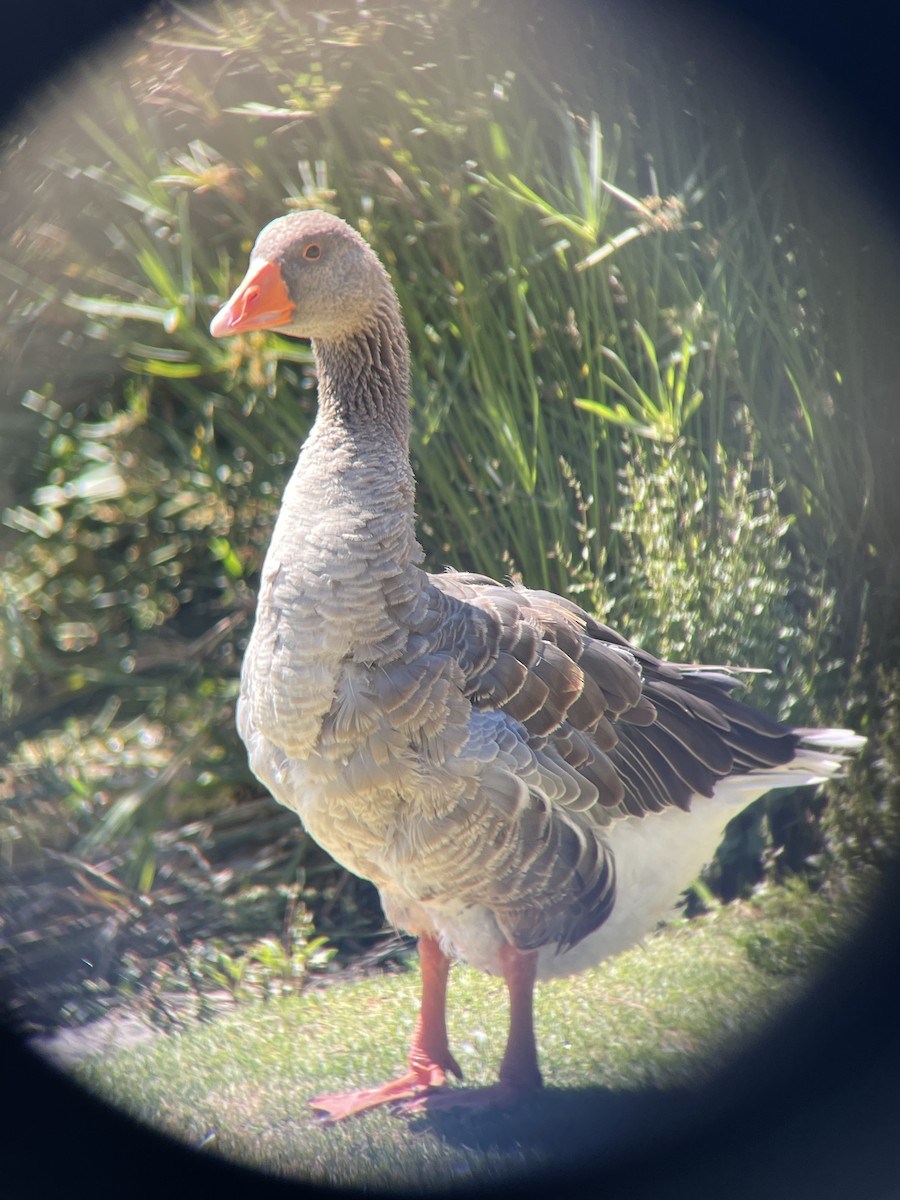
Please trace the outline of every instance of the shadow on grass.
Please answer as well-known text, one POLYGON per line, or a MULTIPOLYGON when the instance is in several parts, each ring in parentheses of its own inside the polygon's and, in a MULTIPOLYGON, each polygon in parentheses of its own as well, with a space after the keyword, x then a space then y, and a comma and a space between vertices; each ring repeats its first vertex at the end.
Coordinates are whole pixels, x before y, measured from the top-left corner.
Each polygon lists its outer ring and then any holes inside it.
POLYGON ((609 1160, 621 1154, 654 1148, 688 1129, 701 1108, 700 1096, 685 1089, 652 1090, 621 1092, 599 1087, 563 1089, 548 1088, 533 1098, 503 1110, 449 1110, 418 1114, 407 1119, 412 1133, 431 1133, 449 1145, 479 1151, 524 1151, 530 1161, 545 1162, 549 1167, 561 1164, 570 1168, 590 1160, 609 1160))

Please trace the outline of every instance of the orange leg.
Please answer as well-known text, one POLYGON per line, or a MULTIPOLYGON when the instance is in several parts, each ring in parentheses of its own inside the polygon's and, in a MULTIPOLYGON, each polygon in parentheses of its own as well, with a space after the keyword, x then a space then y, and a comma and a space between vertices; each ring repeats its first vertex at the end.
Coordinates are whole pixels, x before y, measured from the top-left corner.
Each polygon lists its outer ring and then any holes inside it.
POLYGON ((445 1017, 447 980, 451 964, 434 938, 421 937, 419 943, 422 984, 421 1004, 408 1057, 408 1071, 403 1075, 380 1086, 317 1097, 309 1103, 325 1114, 327 1122, 333 1122, 384 1104, 421 1096, 444 1086, 448 1071, 462 1079, 462 1073, 449 1049, 445 1017))
POLYGON ((520 951, 506 944, 501 952, 501 963, 510 998, 510 1024, 508 1038, 499 1073, 500 1084, 515 1092, 536 1090, 543 1085, 538 1065, 533 1016, 533 995, 538 956, 537 951, 520 951))
POLYGON ((497 1084, 484 1088, 428 1094, 410 1099, 401 1106, 404 1113, 433 1112, 439 1110, 481 1109, 504 1106, 515 1102, 542 1088, 542 1079, 538 1065, 533 1016, 533 993, 537 964, 537 951, 522 951, 506 944, 501 952, 501 966, 510 997, 510 1026, 497 1084))

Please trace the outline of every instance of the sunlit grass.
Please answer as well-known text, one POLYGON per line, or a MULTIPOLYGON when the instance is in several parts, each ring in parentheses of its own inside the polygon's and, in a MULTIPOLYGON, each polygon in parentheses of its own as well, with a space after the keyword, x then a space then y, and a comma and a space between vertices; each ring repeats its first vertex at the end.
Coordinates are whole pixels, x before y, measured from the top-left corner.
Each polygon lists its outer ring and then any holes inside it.
MULTIPOLYGON (((134 1049, 87 1059, 76 1070, 83 1083, 131 1113, 194 1146, 280 1174, 344 1185, 439 1186, 467 1180, 499 1180, 517 1172, 575 1166, 583 1157, 623 1150, 634 1138, 653 1139, 653 1126, 635 1129, 633 1120, 672 1118, 665 1101, 684 1092, 685 1099, 746 1043, 838 944, 847 922, 824 896, 775 892, 746 905, 717 910, 699 922, 676 923, 640 947, 580 976, 541 984, 537 992, 536 1021, 547 1092, 508 1113, 412 1122, 381 1110, 333 1127, 324 1127, 308 1108, 308 1097, 327 1091, 379 1082, 401 1069, 417 1006, 418 971, 332 986, 264 1004, 242 1004, 230 1014, 134 1049)), ((450 977, 449 1038, 470 1087, 493 1082, 505 1039, 505 1000, 500 982, 458 965, 450 977)))

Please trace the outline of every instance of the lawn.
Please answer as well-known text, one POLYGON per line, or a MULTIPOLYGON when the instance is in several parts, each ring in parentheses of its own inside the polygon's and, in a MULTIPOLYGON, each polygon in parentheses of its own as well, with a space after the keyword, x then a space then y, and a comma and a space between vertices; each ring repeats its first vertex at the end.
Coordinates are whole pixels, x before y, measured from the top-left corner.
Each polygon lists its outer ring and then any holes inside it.
MULTIPOLYGON (((418 1189, 470 1182, 486 1184, 622 1151, 672 1132, 672 1123, 688 1117, 698 1089, 737 1053, 772 1015, 802 990, 839 942, 848 924, 833 896, 772 889, 745 903, 719 907, 695 921, 675 920, 641 946, 577 977, 548 982, 537 989, 536 1020, 546 1086, 544 1093, 508 1112, 473 1117, 448 1114, 410 1118, 379 1110, 337 1126, 324 1126, 306 1105, 310 1095, 383 1080, 401 1066, 417 1007, 418 970, 320 987, 266 1002, 245 1002, 208 1023, 194 1023, 130 1049, 91 1054, 72 1068, 88 1088, 144 1121, 195 1147, 275 1174, 333 1185, 418 1189)), ((500 982, 459 964, 451 977, 449 1036, 469 1086, 492 1082, 503 1048, 506 1006, 500 982)))

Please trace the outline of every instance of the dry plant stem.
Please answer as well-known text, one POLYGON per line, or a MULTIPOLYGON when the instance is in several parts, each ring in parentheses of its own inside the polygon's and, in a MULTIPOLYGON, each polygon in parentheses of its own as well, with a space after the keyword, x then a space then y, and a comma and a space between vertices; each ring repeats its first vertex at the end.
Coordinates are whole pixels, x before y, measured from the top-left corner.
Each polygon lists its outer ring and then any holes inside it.
POLYGON ((326 1114, 326 1122, 334 1122, 384 1104, 415 1098, 443 1087, 449 1071, 461 1079, 462 1072, 449 1049, 446 1025, 446 993, 450 962, 435 938, 421 937, 419 948, 422 977, 422 998, 408 1057, 409 1070, 402 1076, 376 1087, 320 1096, 310 1101, 312 1106, 326 1114))

